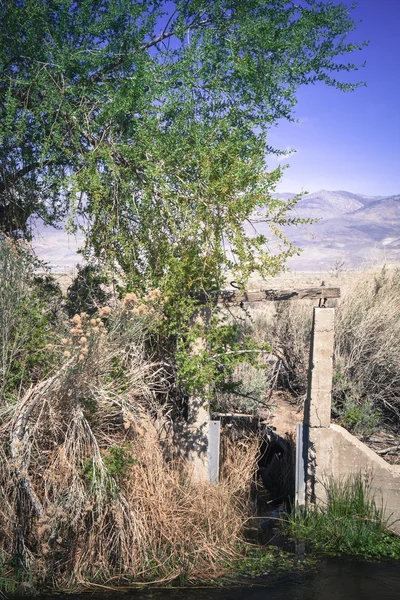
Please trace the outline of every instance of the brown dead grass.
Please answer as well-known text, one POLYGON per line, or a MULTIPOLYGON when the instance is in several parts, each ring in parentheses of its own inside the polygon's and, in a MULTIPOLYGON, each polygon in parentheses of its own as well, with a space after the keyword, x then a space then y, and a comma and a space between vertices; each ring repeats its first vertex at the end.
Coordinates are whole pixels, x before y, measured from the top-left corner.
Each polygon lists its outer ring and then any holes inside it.
POLYGON ((219 485, 199 484, 193 480, 184 461, 167 463, 151 415, 154 408, 153 391, 160 378, 159 366, 148 363, 143 359, 141 330, 129 316, 121 314, 105 328, 76 317, 84 333, 62 341, 60 351, 68 353, 62 366, 51 378, 28 391, 17 404, 2 411, 0 437, 0 554, 18 564, 25 580, 28 576, 38 584, 61 589, 74 589, 95 583, 112 586, 143 582, 206 581, 222 575, 235 557, 248 512, 250 483, 256 468, 257 442, 253 441, 242 448, 230 448, 219 485), (116 365, 123 366, 120 374, 115 374, 116 365), (81 346, 87 349, 82 359, 81 346))

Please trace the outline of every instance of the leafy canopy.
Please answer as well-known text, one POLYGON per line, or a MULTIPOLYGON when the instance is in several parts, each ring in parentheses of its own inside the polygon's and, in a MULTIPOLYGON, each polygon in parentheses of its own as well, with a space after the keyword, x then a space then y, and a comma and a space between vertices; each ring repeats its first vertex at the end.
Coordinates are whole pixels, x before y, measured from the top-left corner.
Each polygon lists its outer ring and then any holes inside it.
MULTIPOLYGON (((289 255, 295 251, 281 232, 282 225, 299 222, 286 213, 294 203, 271 198, 282 170, 267 171, 266 154, 279 151, 268 146, 268 130, 282 119, 292 120, 298 86, 320 82, 347 92, 358 86, 337 79, 344 72, 358 69, 345 56, 362 47, 347 41, 347 35, 356 27, 345 4, 315 0, 142 0, 1 0, 0 7, 0 227, 4 232, 29 234, 29 217, 40 216, 49 223, 67 215, 86 231, 86 253, 112 265, 127 279, 128 289, 160 288, 164 291, 167 334, 172 334, 178 357, 187 357, 191 342, 184 325, 195 308, 189 294, 196 290, 211 290, 222 286, 228 271, 242 286, 255 269, 264 275, 276 273, 289 255), (254 221, 267 221, 268 238, 257 233, 254 221)), ((225 370, 222 358, 209 364, 210 372, 182 358, 181 373, 204 372, 204 381, 225 370)), ((232 329, 222 327, 214 337, 215 355, 224 355, 223 348, 233 348, 232 329)))
POLYGON ((280 170, 266 172, 267 130, 281 118, 292 119, 298 86, 319 81, 343 90, 354 90, 355 84, 339 82, 336 75, 358 68, 340 57, 361 47, 346 41, 346 35, 356 27, 345 4, 313 0, 216 0, 166 1, 98 0, 3 0, 0 4, 1 33, 0 40, 0 224, 3 231, 27 231, 27 218, 36 214, 51 222, 69 210, 86 225, 88 247, 97 255, 114 261, 131 279, 143 282, 176 279, 175 284, 198 289, 220 283, 222 269, 240 264, 242 281, 257 266, 275 272, 292 249, 283 245, 281 256, 267 255, 263 236, 245 234, 244 224, 259 207, 270 224, 272 237, 285 222, 288 205, 269 197, 281 175, 280 170))

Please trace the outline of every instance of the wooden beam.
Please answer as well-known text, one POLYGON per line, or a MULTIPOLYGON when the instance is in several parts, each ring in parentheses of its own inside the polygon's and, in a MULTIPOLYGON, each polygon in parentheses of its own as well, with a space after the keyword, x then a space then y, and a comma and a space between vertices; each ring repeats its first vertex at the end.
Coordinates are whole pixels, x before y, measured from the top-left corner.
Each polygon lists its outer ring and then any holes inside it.
POLYGON ((221 305, 226 305, 266 301, 284 301, 300 299, 316 300, 337 298, 341 297, 340 288, 333 288, 321 286, 320 287, 306 288, 284 289, 246 290, 243 292, 236 290, 223 290, 219 292, 201 293, 196 295, 201 304, 206 304, 210 301, 221 305))
POLYGON ((234 303, 269 301, 279 301, 301 299, 317 300, 322 299, 340 298, 340 288, 331 288, 323 286, 322 287, 291 289, 281 290, 283 289, 253 290, 247 290, 243 292, 238 291, 224 290, 218 294, 218 304, 227 305, 234 303))
POLYGON ((240 418, 259 419, 259 416, 257 415, 245 413, 219 412, 212 412, 212 416, 213 418, 217 417, 224 418, 240 418))

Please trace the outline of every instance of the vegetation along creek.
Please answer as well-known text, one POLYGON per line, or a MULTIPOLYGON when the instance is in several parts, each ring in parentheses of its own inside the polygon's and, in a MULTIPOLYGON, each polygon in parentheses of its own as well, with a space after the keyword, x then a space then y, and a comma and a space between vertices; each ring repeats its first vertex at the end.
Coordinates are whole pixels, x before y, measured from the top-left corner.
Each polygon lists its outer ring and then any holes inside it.
POLYGON ((95 598, 316 598, 400 598, 400 268, 397 262, 346 272, 340 259, 327 272, 288 274, 286 265, 301 252, 290 232, 308 230, 322 214, 321 233, 335 225, 342 239, 358 225, 353 247, 364 248, 376 241, 397 257, 400 231, 374 222, 396 212, 399 197, 331 192, 308 196, 279 192, 292 146, 274 136, 275 128, 296 127, 296 107, 302 92, 335 95, 343 104, 365 87, 361 74, 368 43, 358 31, 358 9, 346 0, 0 0, 0 597, 95 598), (80 239, 79 263, 61 273, 57 267, 58 240, 63 231, 80 239), (53 238, 49 264, 40 257, 38 231, 53 238))

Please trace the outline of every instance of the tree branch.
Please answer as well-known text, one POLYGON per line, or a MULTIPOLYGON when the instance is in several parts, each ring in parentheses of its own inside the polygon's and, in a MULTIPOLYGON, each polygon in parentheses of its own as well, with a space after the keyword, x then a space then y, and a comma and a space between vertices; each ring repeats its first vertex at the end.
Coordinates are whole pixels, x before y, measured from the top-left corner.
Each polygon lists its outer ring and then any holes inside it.
MULTIPOLYGON (((176 12, 176 10, 169 20, 161 34, 155 38, 144 44, 138 49, 132 51, 105 66, 105 67, 92 76, 90 80, 95 83, 101 81, 102 77, 120 65, 130 56, 145 51, 171 37, 176 34, 174 30, 167 31, 165 30, 176 12)), ((209 19, 205 19, 196 23, 197 18, 201 17, 203 15, 197 15, 186 27, 187 30, 194 27, 200 27, 206 25, 210 22, 209 19)))
POLYGON ((5 177, 4 181, 0 183, 0 194, 6 191, 7 187, 11 184, 21 179, 26 175, 37 169, 46 167, 52 164, 56 164, 56 161, 50 160, 42 162, 35 162, 25 166, 17 171, 5 177))
POLYGON ((116 60, 106 66, 90 78, 93 83, 100 82, 103 76, 122 64, 129 56, 142 52, 156 45, 166 39, 174 35, 175 31, 170 31, 168 32, 164 32, 157 37, 143 45, 137 50, 135 50, 123 56, 121 56, 116 60))

